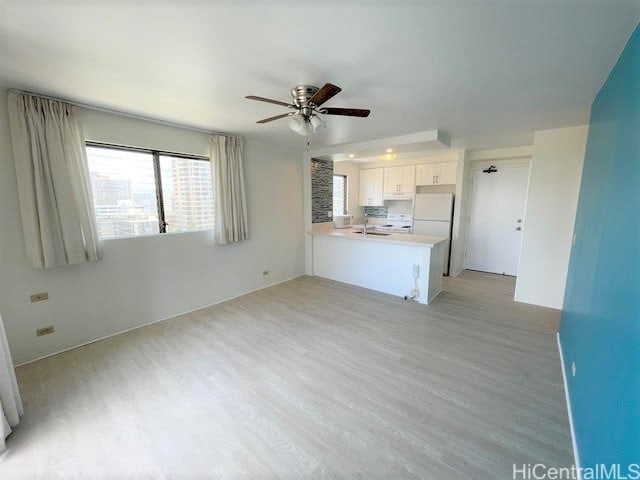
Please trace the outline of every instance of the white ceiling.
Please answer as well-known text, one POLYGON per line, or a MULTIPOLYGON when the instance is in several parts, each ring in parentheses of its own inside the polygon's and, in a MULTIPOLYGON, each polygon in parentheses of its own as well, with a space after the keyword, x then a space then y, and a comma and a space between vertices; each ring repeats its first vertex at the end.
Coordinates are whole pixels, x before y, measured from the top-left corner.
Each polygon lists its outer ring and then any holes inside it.
POLYGON ((280 107, 243 99, 250 94, 289 101, 289 88, 299 83, 336 83, 344 91, 325 105, 372 109, 369 119, 328 117, 330 126, 312 139, 313 148, 435 129, 443 130, 451 136, 453 145, 483 148, 530 143, 533 130, 587 123, 591 103, 640 17, 640 0, 375 1, 197 1, 137 2, 76 0, 56 1, 0 0, 0 82, 8 86, 28 89, 77 101, 209 129, 304 145, 307 141, 289 130, 285 120, 259 126, 255 120, 285 112, 280 107))

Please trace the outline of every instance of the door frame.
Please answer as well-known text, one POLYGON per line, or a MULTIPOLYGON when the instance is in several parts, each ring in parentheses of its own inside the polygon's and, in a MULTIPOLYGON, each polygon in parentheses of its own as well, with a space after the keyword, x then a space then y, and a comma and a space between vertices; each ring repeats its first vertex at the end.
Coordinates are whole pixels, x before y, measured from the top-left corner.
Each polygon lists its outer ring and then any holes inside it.
MULTIPOLYGON (((467 269, 467 255, 469 247, 472 204, 475 186, 473 182, 474 175, 476 170, 482 170, 487 168, 492 165, 498 168, 521 167, 525 166, 529 168, 529 176, 531 171, 531 155, 524 157, 518 157, 505 159, 485 160, 480 160, 472 161, 469 169, 468 210, 468 214, 465 219, 465 229, 466 233, 464 243, 463 270, 467 269)), ((528 184, 525 196, 525 210, 523 214, 523 221, 526 226, 526 207, 528 199, 528 184)), ((522 237, 521 239, 518 260, 518 271, 522 250, 522 237)))

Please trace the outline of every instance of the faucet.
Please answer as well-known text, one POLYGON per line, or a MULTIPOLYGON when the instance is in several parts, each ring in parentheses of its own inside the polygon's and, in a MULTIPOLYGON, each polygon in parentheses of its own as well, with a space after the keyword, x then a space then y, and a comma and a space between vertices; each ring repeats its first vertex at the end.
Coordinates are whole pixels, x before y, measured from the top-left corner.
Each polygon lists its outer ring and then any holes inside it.
POLYGON ((364 213, 364 223, 362 232, 363 236, 366 236, 367 232, 367 228, 368 214, 366 213, 364 213))

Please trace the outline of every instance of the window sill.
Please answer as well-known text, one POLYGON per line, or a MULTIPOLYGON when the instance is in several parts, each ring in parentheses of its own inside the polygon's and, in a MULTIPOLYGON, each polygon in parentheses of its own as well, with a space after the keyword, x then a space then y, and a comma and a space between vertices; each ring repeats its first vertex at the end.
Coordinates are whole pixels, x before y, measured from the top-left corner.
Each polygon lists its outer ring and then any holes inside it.
POLYGON ((178 232, 156 233, 136 235, 127 236, 109 237, 100 237, 100 242, 108 242, 122 240, 138 239, 147 238, 163 237, 180 235, 197 234, 207 232, 213 232, 213 229, 207 229, 203 230, 198 230, 183 232, 178 232))

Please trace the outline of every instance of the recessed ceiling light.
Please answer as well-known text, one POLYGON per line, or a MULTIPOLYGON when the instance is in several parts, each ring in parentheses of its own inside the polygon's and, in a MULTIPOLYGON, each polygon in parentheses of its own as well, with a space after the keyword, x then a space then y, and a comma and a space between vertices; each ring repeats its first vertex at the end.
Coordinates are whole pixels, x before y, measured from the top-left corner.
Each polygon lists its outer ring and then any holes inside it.
POLYGON ((393 149, 391 148, 387 148, 386 151, 388 153, 392 153, 393 151, 393 149))
POLYGON ((356 156, 353 154, 349 154, 349 158, 353 158, 356 156))

